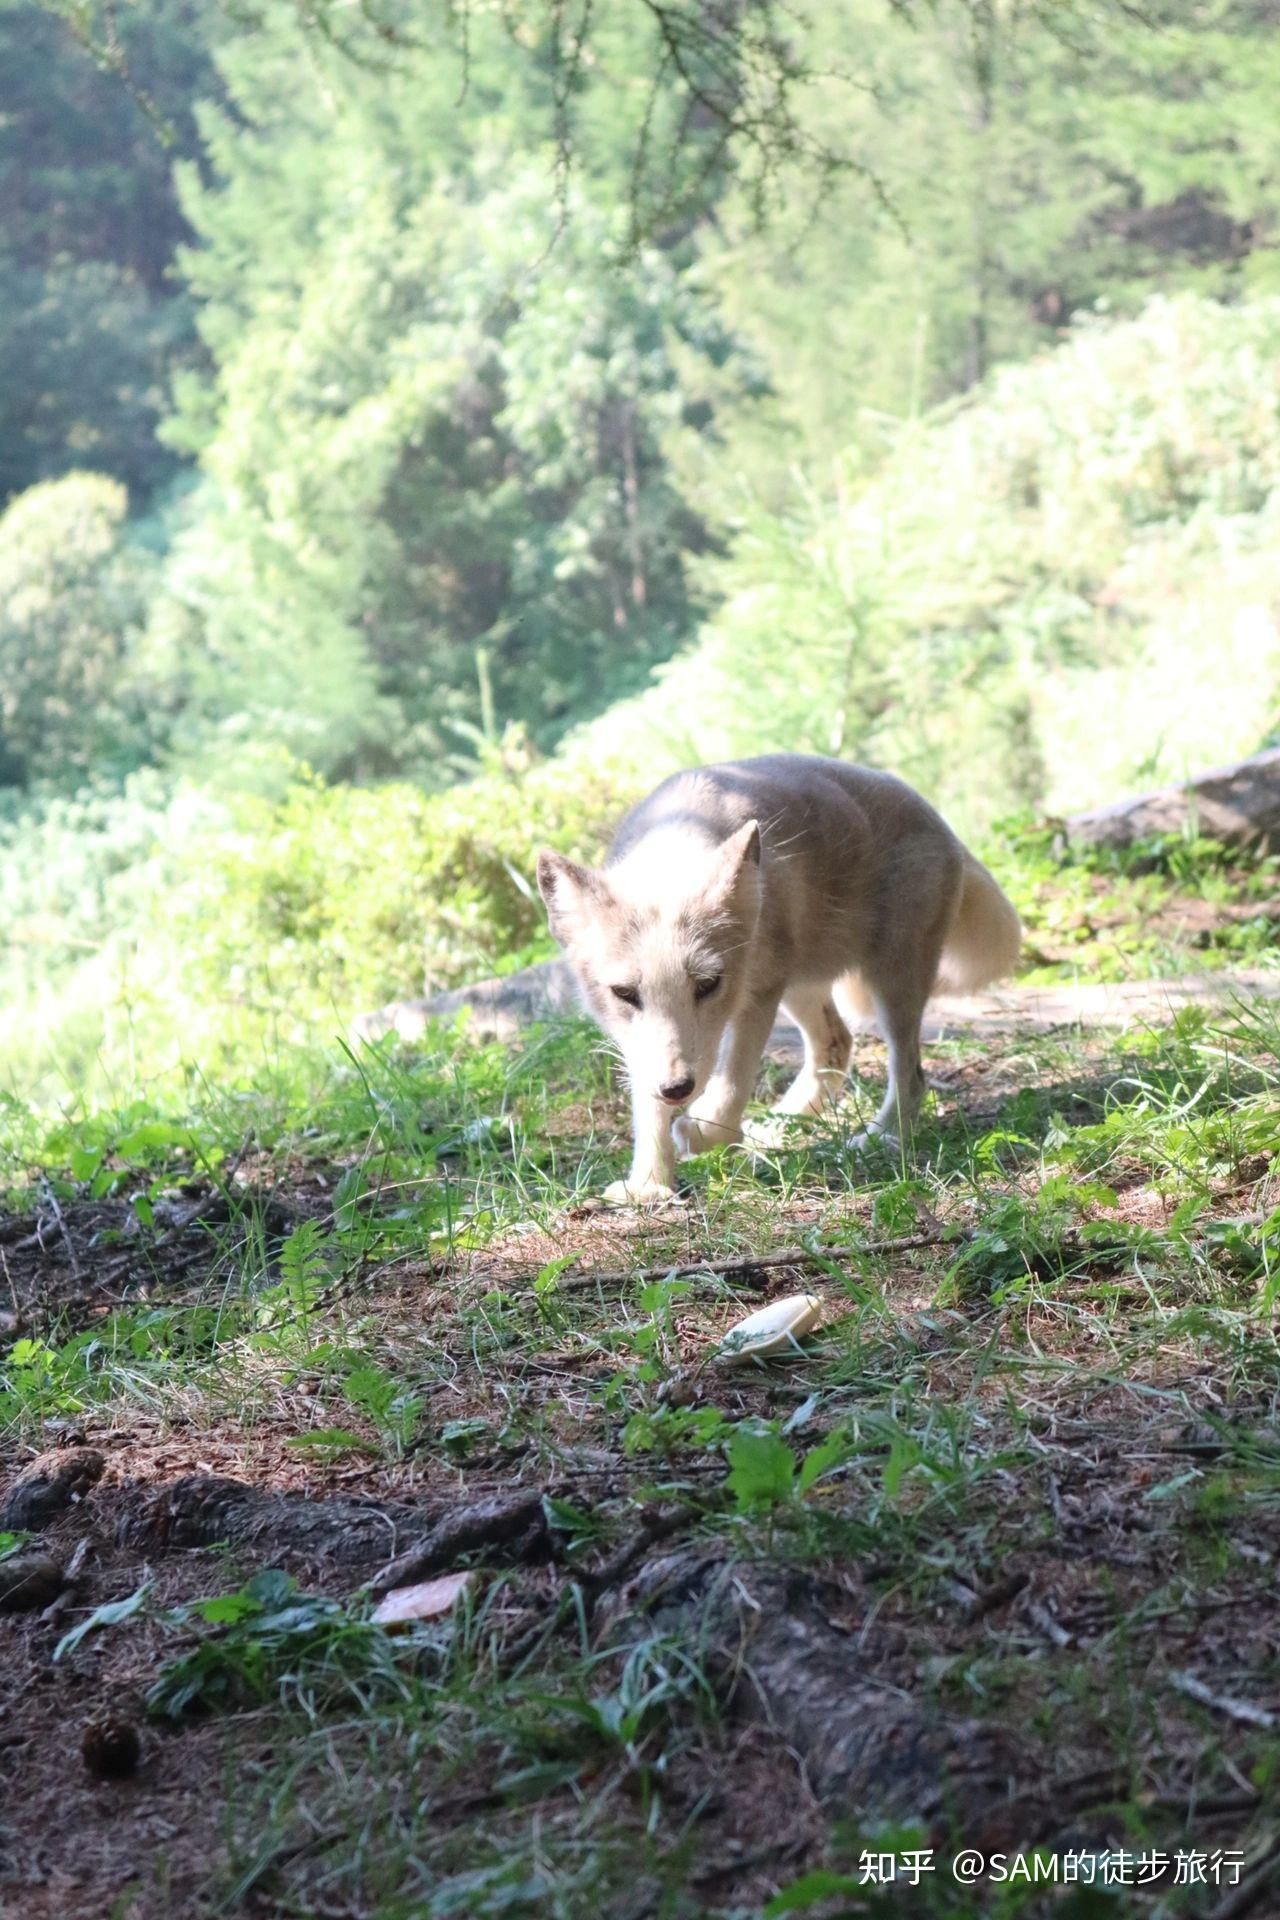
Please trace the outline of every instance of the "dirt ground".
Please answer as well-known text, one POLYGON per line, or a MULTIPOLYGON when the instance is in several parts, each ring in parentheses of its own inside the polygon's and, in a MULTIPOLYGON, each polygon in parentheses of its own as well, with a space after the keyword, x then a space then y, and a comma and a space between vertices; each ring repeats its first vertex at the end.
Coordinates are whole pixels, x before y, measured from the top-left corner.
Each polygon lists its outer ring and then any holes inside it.
MULTIPOLYGON (((244 1160, 235 1193, 191 1178, 140 1232, 129 1197, 44 1199, 0 1220, 8 1341, 93 1338, 127 1313, 137 1360, 113 1347, 113 1388, 6 1434, 1 1523, 54 1568, 46 1603, 0 1614, 0 1910, 18 1920, 184 1920, 210 1914, 348 1916, 516 1913, 752 1915, 807 1884, 816 1914, 1050 1912, 1066 1907, 1000 1904, 992 1887, 857 1888, 858 1839, 891 1827, 939 1850, 1168 1853, 1166 1870, 1093 1912, 1280 1914, 1274 1786, 1280 1722, 1279 1439, 1274 1317, 1251 1318, 1224 1250, 1274 1205, 1271 1150, 1215 1158, 1199 1224, 1165 1265, 1179 1195, 1162 1138, 1112 1160, 1107 1194, 1015 1254, 1027 1284, 969 1287, 955 1277, 974 1249, 1001 1274, 1009 1196, 1031 1192, 1040 1172, 914 1188, 886 1227, 884 1193, 835 1187, 820 1155, 756 1211, 701 1203, 650 1217, 569 1203, 442 1260, 391 1256, 320 1303, 306 1344, 283 1355, 210 1322, 251 1227, 269 1262, 303 1223, 326 1221, 340 1165, 244 1160), (427 1574, 471 1568, 479 1607, 465 1666, 421 1699, 346 1692, 303 1645, 277 1685, 157 1716, 148 1693, 211 1629, 183 1608, 273 1567, 353 1621, 386 1565, 412 1549, 427 1574), (333 1415, 329 1346, 374 1327, 380 1364, 418 1383, 420 1428, 395 1447, 299 1449, 297 1435, 360 1421, 333 1415), (805 1289, 823 1298, 817 1338, 779 1365, 725 1368, 715 1348, 741 1313, 805 1289), (841 1441, 800 1496, 726 1498, 726 1448, 697 1438, 702 1413, 807 1461, 841 1441), (148 1312, 185 1339, 157 1371, 143 1347, 148 1312), (136 1613, 59 1646, 97 1608, 143 1592, 136 1613), (1215 1879, 1177 1886, 1179 1850, 1219 1861, 1215 1879), (137 1736, 137 1767, 104 1779, 101 1752, 137 1736), (519 1859, 524 1879, 498 1895, 501 1863, 519 1859)), ((945 1147, 948 1112, 1036 1132, 1027 1101, 1060 1128, 1096 1128, 1120 1068, 1103 1033, 1086 1056, 1028 1055, 1039 1012, 1004 1039, 935 1063, 945 1147)), ((457 1657, 450 1619, 421 1627, 404 1664, 425 1674, 457 1657)))

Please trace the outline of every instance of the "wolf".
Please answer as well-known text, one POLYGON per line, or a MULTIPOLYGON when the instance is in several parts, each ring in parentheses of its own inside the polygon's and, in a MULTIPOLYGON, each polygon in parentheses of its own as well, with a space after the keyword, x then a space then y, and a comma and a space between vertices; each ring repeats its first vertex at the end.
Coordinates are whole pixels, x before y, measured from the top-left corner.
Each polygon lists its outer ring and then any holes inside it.
POLYGON ((674 1195, 677 1159, 726 1143, 773 1140, 791 1117, 823 1113, 841 1094, 853 1046, 847 1015, 872 1011, 888 1047, 888 1087, 881 1110, 850 1146, 861 1151, 874 1137, 892 1146, 907 1134, 924 1094, 919 1038, 925 1004, 935 991, 976 989, 1013 969, 1022 937, 1018 914, 993 877, 923 797, 896 776, 832 759, 784 753, 691 769, 668 778, 624 817, 602 869, 591 869, 545 848, 537 858, 537 878, 552 932, 566 952, 586 1006, 620 1050, 630 1084, 635 1145, 630 1173, 604 1192, 608 1204, 656 1203, 674 1195), (744 1113, 780 1005, 804 1036, 804 1064, 768 1119, 744 1135, 744 1113))

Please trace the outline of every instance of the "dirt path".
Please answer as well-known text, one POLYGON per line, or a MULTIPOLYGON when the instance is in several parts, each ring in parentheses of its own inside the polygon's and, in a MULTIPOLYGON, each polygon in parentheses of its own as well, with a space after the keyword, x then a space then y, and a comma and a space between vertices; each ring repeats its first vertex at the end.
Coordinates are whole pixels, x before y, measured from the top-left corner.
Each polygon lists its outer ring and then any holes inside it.
MULTIPOLYGON (((985 993, 963 996, 942 995, 932 1000, 924 1034, 930 1040, 966 1033, 1044 1032, 1063 1027, 1116 1029, 1162 1023, 1187 1004, 1226 1006, 1239 999, 1280 998, 1280 973, 1255 969, 1119 982, 1078 981, 1041 987, 1012 985, 985 993)), ((356 1039, 374 1040, 392 1031, 408 1042, 420 1038, 431 1018, 449 1018, 467 1008, 477 1037, 510 1038, 531 1022, 577 1011, 577 1002, 571 972, 559 959, 425 999, 400 1000, 361 1017, 353 1025, 356 1039)), ((774 1028, 769 1052, 780 1061, 800 1058, 800 1036, 792 1024, 781 1019, 774 1028)))

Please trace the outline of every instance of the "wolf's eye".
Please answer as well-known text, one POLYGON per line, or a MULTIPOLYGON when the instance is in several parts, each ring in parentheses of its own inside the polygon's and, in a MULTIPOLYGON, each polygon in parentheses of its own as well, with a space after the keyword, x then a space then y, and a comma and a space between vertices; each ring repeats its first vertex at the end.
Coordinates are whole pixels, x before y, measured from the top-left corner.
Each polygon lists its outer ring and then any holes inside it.
POLYGON ((722 975, 711 975, 696 979, 694 985, 695 999, 700 1002, 710 996, 720 985, 722 975))
POLYGON ((638 1009, 641 1003, 639 990, 633 986, 614 985, 609 989, 615 998, 626 1005, 638 1009))

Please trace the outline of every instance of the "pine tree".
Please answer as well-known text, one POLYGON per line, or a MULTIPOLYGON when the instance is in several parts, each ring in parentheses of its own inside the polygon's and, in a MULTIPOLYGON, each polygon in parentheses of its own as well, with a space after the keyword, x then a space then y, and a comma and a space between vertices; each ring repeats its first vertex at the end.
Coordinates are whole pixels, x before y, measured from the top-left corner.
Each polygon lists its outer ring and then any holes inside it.
POLYGON ((369 776, 409 765, 436 778, 491 694, 494 725, 521 719, 542 743, 632 686, 689 631, 697 610, 686 565, 708 537, 670 466, 669 438, 706 422, 697 368, 724 368, 733 345, 675 248, 630 248, 625 188, 603 144, 598 182, 575 179, 556 192, 552 150, 528 156, 530 98, 510 82, 511 51, 500 36, 461 109, 446 73, 430 84, 360 71, 332 56, 299 76, 285 35, 267 48, 259 35, 223 55, 230 111, 203 116, 213 183, 184 174, 184 203, 201 243, 183 258, 214 373, 182 383, 171 443, 199 456, 204 479, 193 522, 176 550, 164 625, 182 654, 198 720, 236 713, 329 772, 369 776))

